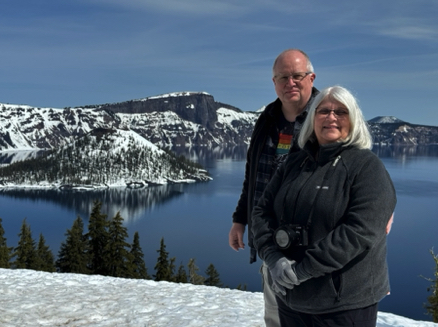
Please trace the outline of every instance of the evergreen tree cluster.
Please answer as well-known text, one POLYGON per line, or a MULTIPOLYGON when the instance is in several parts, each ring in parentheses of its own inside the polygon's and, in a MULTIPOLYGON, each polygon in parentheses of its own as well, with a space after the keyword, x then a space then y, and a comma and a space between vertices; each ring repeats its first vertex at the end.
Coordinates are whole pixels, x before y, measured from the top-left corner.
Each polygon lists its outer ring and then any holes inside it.
POLYGON ((84 225, 81 218, 77 217, 72 226, 65 234, 66 239, 61 245, 56 262, 50 249, 45 243, 44 237, 40 234, 38 245, 33 239, 31 230, 25 219, 20 229, 18 245, 14 248, 8 248, 0 218, 0 268, 30 269, 51 272, 66 272, 71 273, 94 274, 117 277, 149 279, 139 240, 138 232, 135 233, 132 246, 125 241, 128 236, 127 228, 123 226, 123 219, 119 212, 110 220, 101 211, 101 202, 95 201, 89 220, 88 232, 84 234, 84 225))
MULTIPOLYGON (((155 270, 155 274, 151 277, 148 273, 144 260, 144 255, 140 245, 139 234, 135 232, 132 245, 126 241, 128 235, 127 228, 123 226, 123 219, 119 212, 111 219, 101 212, 101 205, 100 201, 95 201, 89 219, 88 230, 85 234, 83 220, 78 216, 69 230, 65 233, 66 239, 61 245, 56 262, 50 248, 45 244, 45 239, 41 233, 38 244, 33 240, 31 230, 25 219, 20 229, 18 246, 14 248, 8 247, 0 217, 0 268, 30 269, 51 272, 91 274, 97 274, 116 277, 144 279, 153 279, 157 281, 164 281, 221 287, 224 286, 220 279, 220 275, 212 263, 205 270, 206 277, 199 274, 199 269, 194 258, 190 259, 186 268, 182 263, 176 268, 175 257, 170 258, 163 238, 161 238, 155 270)), ((237 289, 246 290, 246 286, 239 285, 237 289)))
POLYGON ((20 229, 18 246, 14 248, 7 246, 7 241, 4 235, 4 230, 1 224, 2 220, 0 217, 0 268, 30 269, 51 272, 55 272, 54 257, 48 246, 45 244, 45 240, 42 234, 40 234, 38 244, 35 241, 32 237, 31 229, 25 218, 20 229), (14 259, 12 263, 10 259, 14 259))
POLYGON ((196 285, 203 285, 220 287, 224 286, 220 279, 220 276, 213 264, 210 264, 205 271, 206 277, 198 274, 199 269, 196 264, 196 260, 192 257, 187 264, 188 273, 181 262, 177 270, 175 265, 176 257, 169 258, 169 254, 166 250, 166 246, 164 242, 164 238, 162 238, 160 242, 160 248, 158 251, 158 258, 155 267, 156 274, 153 276, 155 281, 167 281, 181 283, 190 283, 196 285))
POLYGON ((191 178, 199 178, 200 172, 204 173, 199 164, 190 161, 183 156, 178 156, 170 151, 156 151, 135 140, 132 135, 123 141, 129 146, 116 145, 123 137, 114 131, 101 129, 93 131, 93 135, 86 135, 63 147, 49 151, 42 156, 14 163, 0 169, 0 183, 26 184, 55 183, 66 185, 92 185, 113 184, 122 181, 134 181, 151 182, 162 181, 163 179, 180 180, 191 178))

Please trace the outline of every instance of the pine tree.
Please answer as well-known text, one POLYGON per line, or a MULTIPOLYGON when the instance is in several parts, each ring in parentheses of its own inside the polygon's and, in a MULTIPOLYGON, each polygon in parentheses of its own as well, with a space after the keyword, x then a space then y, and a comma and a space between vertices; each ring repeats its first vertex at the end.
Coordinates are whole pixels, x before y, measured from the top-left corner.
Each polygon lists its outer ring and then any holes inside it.
POLYGON ((174 281, 177 283, 188 283, 188 277, 185 269, 182 263, 181 263, 178 269, 177 273, 174 278, 174 281))
POLYGON ((101 214, 101 207, 102 203, 98 201, 95 201, 90 215, 87 235, 88 241, 89 264, 89 268, 92 274, 108 275, 108 268, 107 264, 108 258, 106 250, 109 239, 107 214, 101 214))
POLYGON ((220 279, 219 274, 212 263, 207 267, 206 272, 207 278, 205 279, 204 284, 208 286, 213 286, 222 287, 223 285, 220 279))
POLYGON ((236 289, 239 290, 246 291, 247 290, 247 286, 245 283, 243 286, 240 284, 239 284, 236 289))
POLYGON ((172 282, 174 282, 176 278, 175 267, 176 269, 175 263, 176 259, 177 258, 173 257, 169 260, 169 268, 171 277, 170 280, 172 282))
POLYGON ((191 258, 189 261, 188 265, 189 277, 189 281, 191 284, 198 285, 203 285, 205 280, 206 279, 202 276, 197 274, 197 271, 200 269, 196 266, 195 261, 195 259, 191 258))
POLYGON ((10 268, 10 261, 12 248, 8 247, 7 244, 7 240, 4 236, 5 231, 4 230, 2 224, 2 220, 0 217, 0 268, 10 268))
POLYGON ((89 262, 87 250, 87 237, 83 234, 84 230, 83 220, 78 216, 76 220, 74 221, 71 229, 67 231, 65 235, 67 238, 61 245, 58 255, 58 259, 56 262, 56 266, 59 272, 87 274, 90 272, 87 266, 88 262, 89 262))
POLYGON ((20 229, 18 246, 14 250, 13 257, 17 257, 13 263, 13 268, 22 269, 38 269, 38 259, 36 249, 35 242, 32 238, 31 228, 26 224, 26 219, 24 219, 22 225, 20 229))
POLYGON ((170 265, 168 259, 168 252, 166 251, 166 247, 164 243, 164 238, 162 238, 160 244, 160 249, 156 251, 160 254, 159 255, 155 268, 156 274, 154 275, 155 281, 171 281, 171 272, 170 265))
POLYGON ((39 266, 37 270, 49 272, 55 272, 55 265, 54 258, 53 254, 48 246, 45 244, 45 240, 42 234, 40 234, 39 240, 37 248, 38 266, 39 266))
POLYGON ((120 214, 120 212, 117 212, 116 216, 112 218, 109 224, 109 241, 107 247, 108 260, 107 264, 108 268, 108 275, 115 277, 133 277, 133 272, 131 264, 132 260, 130 252, 130 244, 125 241, 128 236, 127 228, 123 226, 123 219, 120 214))
POLYGON ((133 243, 131 247, 131 252, 130 250, 132 261, 131 263, 132 267, 132 276, 133 278, 142 279, 149 279, 151 278, 148 274, 146 266, 144 260, 144 255, 140 245, 139 236, 138 232, 136 231, 134 235, 133 243))
POLYGON ((429 303, 425 305, 426 308, 428 313, 432 316, 434 322, 438 323, 438 255, 435 255, 433 249, 430 251, 435 263, 435 266, 434 279, 426 279, 433 283, 432 284, 428 289, 428 291, 432 291, 432 294, 427 298, 429 303))

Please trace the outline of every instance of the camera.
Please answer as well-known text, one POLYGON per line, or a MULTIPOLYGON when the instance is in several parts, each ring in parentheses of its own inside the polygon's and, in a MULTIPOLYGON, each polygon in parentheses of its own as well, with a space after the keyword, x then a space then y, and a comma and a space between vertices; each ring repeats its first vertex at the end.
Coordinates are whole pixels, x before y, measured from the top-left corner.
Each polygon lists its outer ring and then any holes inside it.
POLYGON ((275 230, 274 235, 274 241, 278 248, 282 250, 288 249, 291 246, 308 246, 309 242, 308 237, 308 230, 307 226, 289 224, 289 225, 280 226, 279 228, 275 230))

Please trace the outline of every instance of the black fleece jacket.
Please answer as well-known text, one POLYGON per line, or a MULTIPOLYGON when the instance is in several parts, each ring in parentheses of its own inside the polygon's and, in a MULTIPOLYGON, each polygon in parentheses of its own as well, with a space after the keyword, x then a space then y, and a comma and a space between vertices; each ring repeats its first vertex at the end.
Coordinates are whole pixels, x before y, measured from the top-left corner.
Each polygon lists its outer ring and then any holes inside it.
POLYGON ((383 164, 378 157, 369 150, 359 149, 352 146, 345 147, 338 143, 320 147, 309 142, 303 151, 292 153, 271 180, 257 206, 254 207, 252 218, 252 230, 254 237, 254 244, 260 257, 272 268, 278 259, 284 256, 297 262, 296 271, 299 278, 311 278, 287 292, 283 300, 295 311, 315 314, 362 308, 377 303, 389 292, 389 283, 386 259, 386 226, 395 208, 396 196, 392 182, 383 164), (309 246, 303 247, 297 246, 283 252, 277 249, 273 241, 273 231, 280 225, 281 221, 303 225, 310 223, 309 232, 309 246))

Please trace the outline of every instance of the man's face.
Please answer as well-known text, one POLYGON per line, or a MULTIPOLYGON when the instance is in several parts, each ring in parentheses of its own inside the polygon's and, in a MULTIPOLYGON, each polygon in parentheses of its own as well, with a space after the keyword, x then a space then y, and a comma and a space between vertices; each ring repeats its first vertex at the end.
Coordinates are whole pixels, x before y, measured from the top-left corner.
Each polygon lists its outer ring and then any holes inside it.
POLYGON ((273 71, 274 75, 273 80, 275 87, 276 94, 281 101, 283 105, 287 107, 292 105, 300 110, 304 109, 305 106, 310 98, 312 92, 313 82, 315 78, 315 74, 311 73, 304 76, 300 82, 294 76, 298 78, 298 79, 308 72, 307 67, 307 61, 303 54, 297 51, 291 51, 282 54, 278 59, 273 71))

